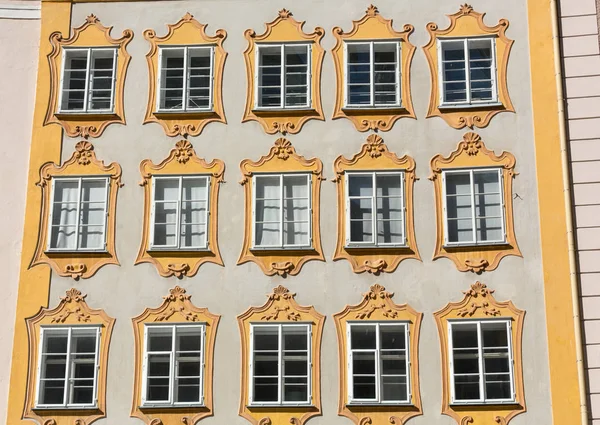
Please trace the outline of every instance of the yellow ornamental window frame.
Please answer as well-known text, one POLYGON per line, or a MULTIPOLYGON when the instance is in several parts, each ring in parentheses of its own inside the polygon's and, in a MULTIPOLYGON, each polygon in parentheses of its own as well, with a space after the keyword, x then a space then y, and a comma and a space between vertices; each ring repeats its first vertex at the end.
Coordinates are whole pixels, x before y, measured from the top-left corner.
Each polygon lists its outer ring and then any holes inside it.
POLYGON ((403 31, 399 32, 393 29, 393 20, 383 18, 379 13, 378 8, 371 4, 361 19, 353 22, 353 28, 347 33, 340 27, 333 27, 333 34, 336 39, 336 43, 332 50, 336 75, 336 98, 333 119, 346 118, 351 120, 357 130, 363 132, 370 130, 389 131, 397 120, 404 117, 416 118, 412 103, 410 84, 410 74, 411 64, 416 48, 408 39, 414 30, 413 26, 409 24, 404 25, 403 31), (347 76, 345 52, 346 43, 355 41, 396 41, 400 43, 399 68, 400 99, 402 104, 392 107, 345 107, 347 76))
MULTIPOLYGON (((226 119, 223 106, 222 89, 224 65, 227 55, 222 45, 227 35, 226 30, 218 29, 213 37, 208 36, 205 31, 208 24, 200 24, 190 13, 186 13, 176 24, 167 24, 168 32, 164 37, 158 37, 153 29, 144 30, 144 38, 151 44, 150 51, 145 55, 148 63, 149 81, 149 94, 144 123, 156 122, 162 126, 167 136, 176 137, 198 136, 206 125, 212 122, 218 122, 226 124, 226 119), (201 111, 159 111, 157 104, 160 88, 158 84, 160 71, 159 56, 160 47, 212 47, 211 69, 211 110, 201 111)), ((185 102, 185 92, 183 98, 185 102)))
POLYGON ((369 424, 374 425, 403 425, 411 418, 422 414, 419 378, 418 344, 423 314, 417 312, 407 304, 397 305, 392 300, 394 293, 388 292, 382 285, 376 284, 371 286, 369 292, 364 293, 362 301, 355 305, 348 305, 341 311, 333 315, 337 333, 339 364, 339 388, 338 415, 347 417, 357 425, 369 424), (349 323, 373 324, 378 323, 404 323, 409 334, 407 338, 410 344, 407 348, 408 364, 407 371, 410 399, 408 403, 404 404, 375 403, 369 404, 350 404, 349 395, 348 345, 347 330, 349 323))
POLYGON ((510 255, 522 257, 515 237, 512 194, 512 186, 514 177, 518 174, 515 170, 516 160, 510 152, 502 152, 499 156, 487 149, 480 136, 472 132, 467 132, 458 144, 457 149, 446 157, 439 154, 433 157, 430 162, 431 174, 429 178, 434 183, 437 228, 436 233, 436 242, 433 260, 444 257, 453 261, 459 271, 465 272, 469 271, 477 273, 495 270, 503 258, 510 255), (446 220, 444 210, 445 200, 442 173, 447 170, 487 168, 498 168, 502 177, 500 183, 502 190, 501 197, 503 205, 504 239, 503 243, 492 243, 445 245, 446 220))
POLYGON ((321 181, 325 179, 322 174, 322 163, 318 158, 307 159, 297 154, 291 143, 286 138, 278 138, 267 156, 263 156, 256 162, 246 159, 239 164, 243 178, 240 183, 245 188, 245 231, 242 251, 238 260, 238 265, 251 261, 257 264, 266 275, 270 276, 277 275, 282 276, 298 274, 304 263, 313 260, 325 261, 322 251, 320 232, 320 191, 321 181), (280 247, 253 249, 252 242, 255 229, 253 217, 254 206, 254 178, 262 173, 278 174, 295 173, 304 173, 310 176, 310 206, 309 219, 311 231, 309 235, 311 243, 310 247, 304 248, 284 248, 280 247))
POLYGON ((102 309, 91 309, 85 301, 86 295, 73 288, 66 292, 65 296, 60 298, 58 306, 53 309, 43 308, 34 316, 26 319, 29 343, 29 370, 28 381, 23 418, 30 419, 44 425, 54 425, 89 424, 106 417, 106 390, 108 355, 110 341, 115 319, 110 317, 102 309), (40 371, 38 367, 40 360, 41 347, 40 334, 42 327, 55 329, 66 328, 86 327, 87 326, 98 327, 100 339, 97 343, 97 363, 98 367, 96 371, 96 402, 94 408, 36 408, 36 389, 40 371))
POLYGON ((463 292, 466 296, 459 302, 450 302, 442 309, 433 314, 437 325, 441 348, 442 368, 442 413, 455 419, 458 425, 471 424, 475 425, 494 424, 507 425, 512 418, 526 411, 524 392, 522 355, 522 336, 525 311, 517 309, 511 301, 498 302, 492 294, 496 291, 489 289, 484 283, 477 282, 468 290, 463 292), (453 320, 461 322, 495 320, 508 320, 512 343, 509 346, 511 351, 514 394, 514 401, 505 403, 452 404, 451 395, 451 377, 449 343, 449 328, 448 323, 453 320))
POLYGON ((49 106, 44 121, 44 126, 53 123, 61 125, 68 136, 73 137, 99 137, 108 125, 114 123, 125 124, 124 105, 124 86, 127 68, 131 58, 127 52, 126 47, 133 37, 133 32, 128 29, 123 30, 122 37, 117 39, 110 37, 111 27, 104 27, 95 15, 89 15, 82 26, 74 28, 70 38, 65 39, 59 31, 51 34, 50 41, 53 50, 48 54, 51 81, 49 106), (114 72, 113 78, 114 86, 112 111, 106 112, 61 112, 59 103, 62 87, 61 81, 65 48, 96 48, 98 47, 113 47, 117 49, 117 62, 113 68, 114 72))
POLYGON ((325 316, 317 312, 313 306, 300 306, 294 299, 296 294, 279 284, 269 295, 267 301, 262 307, 251 307, 237 318, 241 339, 242 360, 241 391, 239 415, 247 420, 253 425, 303 425, 311 418, 322 414, 321 408, 320 383, 321 378, 320 361, 321 342, 325 316), (249 388, 251 384, 249 363, 252 356, 251 348, 251 324, 308 324, 311 330, 310 337, 310 374, 309 379, 311 403, 304 405, 271 405, 251 406, 249 395, 249 388))
POLYGON ((144 189, 144 219, 142 240, 135 264, 146 263, 153 263, 159 274, 164 277, 176 276, 177 278, 192 277, 196 274, 203 263, 213 263, 224 266, 218 245, 218 196, 220 184, 224 182, 223 178, 225 169, 224 162, 216 158, 210 162, 198 157, 190 142, 186 140, 182 140, 176 143, 175 148, 171 150, 169 156, 157 165, 148 159, 143 160, 140 165, 140 170, 142 177, 140 184, 144 189), (206 249, 165 249, 150 249, 152 218, 151 220, 153 197, 152 192, 153 178, 162 176, 206 176, 209 183, 207 205, 208 209, 206 231, 208 232, 206 249))
POLYGON ((144 312, 132 319, 135 347, 135 363, 134 388, 131 412, 130 416, 138 418, 148 425, 157 425, 196 424, 202 419, 213 415, 213 371, 214 351, 216 336, 220 315, 210 313, 207 308, 198 308, 191 301, 191 295, 187 294, 185 289, 177 286, 169 290, 169 295, 163 297, 163 302, 158 308, 146 308, 144 312), (142 403, 143 373, 142 366, 144 362, 145 324, 169 325, 186 324, 204 324, 203 373, 203 405, 182 407, 178 406, 170 407, 166 406, 144 407, 142 403))
POLYGON ((473 10, 472 6, 464 4, 457 13, 448 16, 451 24, 444 30, 440 30, 435 22, 428 23, 426 28, 430 35, 430 40, 423 48, 429 65, 431 76, 431 92, 427 118, 438 116, 442 118, 452 127, 457 129, 478 127, 482 128, 488 125, 493 116, 501 112, 514 112, 514 108, 509 95, 507 84, 507 74, 508 62, 511 48, 514 41, 507 38, 505 33, 509 25, 508 19, 500 19, 498 24, 492 27, 487 26, 483 21, 485 13, 479 13, 473 10), (438 40, 457 38, 461 39, 478 37, 490 37, 494 39, 494 49, 495 64, 497 101, 492 103, 458 105, 450 107, 444 107, 441 102, 441 96, 442 90, 440 78, 441 74, 439 59, 438 40))
POLYGON ((37 185, 42 189, 42 199, 40 225, 38 232, 38 240, 36 250, 29 268, 41 264, 49 264, 58 275, 75 279, 90 278, 103 266, 109 264, 119 265, 115 249, 115 228, 117 193, 119 188, 123 186, 121 182, 121 168, 119 164, 113 162, 105 166, 103 161, 97 160, 93 145, 86 141, 81 141, 76 144, 72 157, 60 166, 50 162, 43 164, 40 170, 40 179, 37 185), (77 249, 65 251, 52 251, 47 249, 50 236, 49 225, 50 215, 53 203, 52 194, 52 188, 53 178, 72 177, 78 178, 93 177, 106 177, 108 181, 108 194, 106 199, 105 246, 103 250, 82 251, 77 249))
POLYGON ((305 123, 311 119, 324 120, 321 103, 321 74, 324 52, 320 42, 325 33, 323 28, 316 27, 314 33, 305 33, 302 29, 305 22, 296 21, 289 10, 281 9, 276 20, 266 23, 266 31, 258 36, 253 29, 247 29, 244 34, 248 42, 248 48, 243 52, 246 66, 247 82, 246 104, 242 122, 257 121, 263 128, 266 133, 297 134, 305 123), (304 108, 270 109, 260 109, 255 107, 257 92, 257 46, 261 44, 282 44, 303 42, 310 45, 310 65, 308 70, 310 105, 304 108))
POLYGON ((349 159, 339 155, 334 162, 334 170, 336 177, 332 180, 337 186, 338 218, 337 222, 338 232, 336 248, 333 258, 334 261, 345 259, 349 262, 354 272, 359 273, 368 272, 376 275, 382 272, 389 273, 394 272, 403 260, 411 258, 421 261, 416 242, 414 226, 413 189, 416 178, 415 173, 415 161, 410 157, 406 155, 400 158, 396 154, 389 151, 382 138, 372 133, 362 146, 361 151, 349 159), (347 172, 393 172, 402 172, 404 181, 402 194, 404 210, 403 221, 405 245, 389 247, 383 246, 346 246, 347 234, 347 213, 347 172))

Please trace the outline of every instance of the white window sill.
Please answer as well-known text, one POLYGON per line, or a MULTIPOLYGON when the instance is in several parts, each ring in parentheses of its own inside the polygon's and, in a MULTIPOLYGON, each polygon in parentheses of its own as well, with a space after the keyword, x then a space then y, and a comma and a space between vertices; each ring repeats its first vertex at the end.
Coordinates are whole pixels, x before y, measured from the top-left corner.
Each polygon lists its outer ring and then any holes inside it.
POLYGON ((48 255, 57 254, 107 254, 109 251, 104 248, 100 249, 48 249, 43 252, 48 255))
POLYGON ((35 410, 76 410, 74 411, 83 410, 94 410, 98 409, 98 405, 71 405, 67 406, 63 405, 39 405, 32 408, 35 410))
POLYGON ((254 113, 266 113, 275 112, 279 113, 286 112, 314 112, 315 110, 310 104, 305 106, 289 107, 256 107, 251 111, 254 113))
POLYGON ((171 115, 184 114, 207 113, 215 113, 214 109, 210 108, 211 109, 188 109, 186 110, 182 109, 178 110, 168 109, 159 109, 154 113, 157 114, 171 115))
POLYGON ((443 103, 438 106, 438 109, 442 110, 447 109, 475 109, 479 108, 498 107, 504 105, 500 102, 483 102, 481 103, 443 103))
POLYGON ((206 407, 204 403, 179 403, 175 404, 171 403, 147 403, 139 406, 140 409, 167 409, 190 408, 202 408, 206 407))
POLYGON ((474 248, 492 246, 497 246, 508 245, 508 242, 505 240, 501 241, 493 241, 489 242, 471 243, 472 242, 464 243, 447 243, 442 246, 445 248, 455 248, 472 247, 474 248))
POLYGON ((409 402, 381 402, 369 401, 361 402, 357 401, 353 401, 346 404, 346 406, 351 407, 376 407, 389 406, 410 407, 415 406, 409 402))
POLYGON ((454 401, 450 403, 450 406, 462 407, 463 406, 483 406, 506 405, 513 405, 520 404, 516 400, 510 399, 512 400, 501 400, 479 401, 454 401))
POLYGON ((403 110, 406 108, 400 104, 398 105, 347 105, 342 108, 342 110, 349 110, 354 111, 367 110, 403 110))
POLYGON ((156 252, 210 252, 210 249, 208 247, 196 248, 191 248, 183 247, 185 248, 169 247, 152 247, 147 249, 147 252, 153 253, 156 252))
POLYGON ((316 249, 311 246, 283 246, 285 247, 279 246, 256 246, 250 248, 250 251, 313 251, 316 249))
POLYGON ((65 115, 63 116, 70 115, 110 115, 115 114, 115 110, 102 109, 104 110, 90 110, 86 111, 80 110, 61 110, 56 112, 56 115, 65 115))
POLYGON ((404 244, 393 244, 383 245, 363 244, 365 245, 359 244, 349 244, 344 246, 345 249, 400 249, 405 249, 409 248, 408 245, 404 244))
POLYGON ((293 407, 313 407, 315 406, 311 403, 252 403, 247 405, 248 408, 286 408, 293 407))

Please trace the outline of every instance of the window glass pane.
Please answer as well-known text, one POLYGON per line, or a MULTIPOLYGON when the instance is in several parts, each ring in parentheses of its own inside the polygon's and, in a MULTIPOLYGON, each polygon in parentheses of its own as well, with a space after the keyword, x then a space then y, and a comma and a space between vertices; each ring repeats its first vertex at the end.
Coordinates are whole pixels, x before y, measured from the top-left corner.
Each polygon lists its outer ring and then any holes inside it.
POLYGON ((370 197, 373 196, 373 179, 371 175, 358 175, 348 174, 349 194, 352 197, 359 196, 363 197, 366 196, 370 197))
POLYGON ((385 350, 389 349, 398 350, 402 350, 406 348, 405 333, 405 325, 380 325, 380 339, 381 349, 385 350))
POLYGON ((254 380, 253 389, 253 400, 257 402, 275 402, 279 400, 278 394, 279 358, 279 328, 276 326, 255 326, 253 329, 253 347, 254 351, 253 356, 253 376, 254 380))
POLYGON ((366 325, 355 325, 351 327, 351 349, 376 349, 376 326, 366 325))
POLYGON ((442 49, 442 64, 443 84, 444 102, 454 103, 455 102, 467 102, 466 81, 466 63, 464 47, 464 42, 460 40, 458 41, 444 41, 441 43, 442 49))
POLYGON ((508 327, 506 322, 493 322, 491 323, 482 323, 481 327, 483 343, 483 355, 485 375, 485 390, 487 399, 512 399, 510 380, 511 377, 508 340, 509 336, 508 331, 508 327))
POLYGON ((203 328, 195 326, 181 326, 176 329, 176 350, 177 384, 175 402, 200 402, 200 398, 202 353, 201 352, 203 328))
POLYGON ((473 238, 471 184, 469 173, 446 173, 445 177, 446 191, 446 212, 448 221, 447 236, 448 242, 472 242, 473 238))
POLYGON ((259 47, 258 88, 258 107, 281 107, 281 87, 282 83, 281 78, 281 46, 275 46, 273 47, 259 47))
POLYGON ((377 243, 386 243, 403 244, 404 217, 401 180, 403 175, 376 175, 377 211, 377 243))
POLYGON ((348 86, 347 95, 347 103, 351 105, 371 105, 371 97, 370 86, 371 82, 370 51, 370 45, 367 43, 347 43, 347 82, 348 86))
POLYGON ((495 75, 492 75, 492 40, 468 40, 470 81, 471 97, 472 101, 490 101, 494 99, 492 88, 495 75))
POLYGON ((479 384, 480 378, 477 327, 477 322, 470 324, 452 324, 453 366, 455 393, 455 400, 471 400, 480 398, 479 384))
POLYGON ((305 326, 282 326, 283 356, 283 382, 284 388, 283 401, 291 401, 306 402, 308 397, 308 346, 307 342, 308 334, 308 328, 305 326))
POLYGON ((408 393, 407 376, 382 376, 382 401, 408 401, 408 393))
POLYGON ((473 173, 474 183, 475 205, 475 210, 478 241, 500 241, 504 239, 503 228, 503 215, 501 198, 502 194, 500 183, 500 176, 498 171, 479 171, 473 173))
POLYGON ((76 234, 78 222, 77 212, 78 208, 79 185, 78 181, 54 179, 54 195, 50 248, 76 249, 76 234))
POLYGON ((178 200, 179 194, 179 178, 155 178, 155 200, 160 201, 174 201, 178 200))
POLYGON ((63 79, 62 96, 61 110, 70 111, 84 110, 85 93, 85 89, 87 74, 87 60, 88 50, 81 51, 65 49, 65 59, 63 79))
POLYGON ((107 180, 87 180, 83 179, 82 182, 80 223, 79 238, 79 248, 90 248, 99 249, 104 247, 105 201, 107 190, 106 186, 107 180))
POLYGON ((183 186, 181 218, 181 226, 180 247, 202 247, 206 246, 206 228, 208 196, 207 178, 203 177, 199 178, 183 178, 183 186))
POLYGON ((375 352, 371 352, 353 352, 352 356, 353 378, 353 397, 356 399, 376 399, 375 352))
POLYGON ((64 404, 64 391, 66 368, 66 358, 68 339, 68 329, 63 330, 47 330, 43 331, 42 351, 40 374, 40 385, 38 399, 39 404, 64 404))
POLYGON ((177 201, 179 197, 179 178, 160 178, 155 180, 155 200, 153 245, 158 246, 176 246, 177 231, 176 227, 177 219, 177 209, 178 211, 177 201))
POLYGON ((370 175, 362 175, 348 174, 347 177, 349 198, 350 230, 350 242, 373 242, 373 207, 372 203, 373 191, 373 177, 370 175), (353 199, 353 197, 362 197, 358 198, 353 199))
POLYGON ((58 404, 64 404, 64 392, 65 382, 63 378, 59 380, 44 380, 40 382, 40 389, 39 404, 47 405, 58 404))
POLYGON ((166 351, 170 352, 172 349, 172 327, 148 327, 147 330, 148 339, 147 348, 148 352, 164 352, 166 351))
POLYGON ((112 106, 111 99, 113 91, 114 79, 113 70, 115 49, 92 49, 89 92, 88 103, 89 101, 88 110, 111 110, 112 106))
POLYGON ((309 198, 309 181, 306 175, 288 175, 283 177, 284 203, 283 201, 284 237, 284 245, 309 245, 309 221, 310 217, 309 198))
POLYGON ((148 354, 148 368, 147 395, 146 397, 147 401, 169 401, 169 393, 170 371, 171 358, 170 354, 148 354))
POLYGON ((188 83, 188 98, 187 107, 191 109, 206 109, 211 107, 210 90, 212 83, 210 76, 211 72, 211 66, 212 48, 188 48, 189 68, 188 72, 189 76, 188 83))
POLYGON ((183 109, 183 96, 184 74, 185 70, 184 63, 184 48, 180 48, 170 49, 161 49, 161 57, 162 55, 161 66, 160 109, 170 109, 179 110, 183 109))
POLYGON ((280 216, 281 189, 279 176, 256 176, 255 185, 256 191, 255 220, 256 224, 255 233, 255 246, 269 246, 280 245, 280 233, 281 229, 280 216))
POLYGON ((373 66, 374 72, 374 93, 376 105, 394 105, 398 104, 397 93, 398 78, 397 65, 397 53, 398 43, 374 43, 374 62, 373 66))
POLYGON ((285 106, 307 106, 308 102, 308 46, 284 46, 285 58, 285 106))

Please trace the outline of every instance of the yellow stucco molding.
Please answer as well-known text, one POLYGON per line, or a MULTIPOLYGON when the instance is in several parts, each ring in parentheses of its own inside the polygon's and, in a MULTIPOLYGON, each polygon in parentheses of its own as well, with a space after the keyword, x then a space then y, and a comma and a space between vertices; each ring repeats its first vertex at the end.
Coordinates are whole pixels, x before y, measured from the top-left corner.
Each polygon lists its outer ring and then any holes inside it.
POLYGON ((464 3, 458 12, 448 16, 451 22, 445 30, 439 30, 437 23, 429 22, 426 27, 430 37, 428 44, 423 47, 429 65, 431 76, 431 92, 427 118, 437 116, 441 117, 451 126, 456 129, 477 127, 482 128, 487 126, 493 116, 501 112, 515 112, 509 96, 507 84, 507 72, 509 55, 513 42, 504 35, 510 23, 505 19, 501 19, 498 24, 492 27, 487 26, 483 21, 485 13, 479 13, 473 10, 472 6, 464 3), (438 40, 444 38, 459 37, 476 37, 479 36, 495 36, 496 77, 498 101, 499 105, 491 106, 475 106, 444 108, 440 109, 440 66, 438 54, 438 40))
POLYGON ((149 159, 143 160, 140 165, 140 171, 142 178, 140 184, 144 189, 144 220, 141 244, 135 264, 148 262, 154 264, 161 276, 165 277, 174 276, 178 278, 194 276, 202 264, 208 262, 223 265, 218 245, 218 196, 220 184, 224 182, 223 178, 225 167, 223 161, 216 159, 210 162, 198 157, 190 142, 182 140, 176 143, 175 147, 163 161, 156 165, 149 159), (152 177, 162 175, 179 176, 204 175, 209 177, 209 195, 208 200, 209 216, 207 244, 207 250, 149 250, 150 246, 152 199, 152 177))
POLYGON ((392 301, 393 293, 386 291, 386 287, 376 284, 371 286, 369 291, 363 294, 363 298, 359 304, 346 306, 342 311, 333 315, 337 332, 339 375, 339 386, 338 415, 347 417, 357 425, 403 425, 411 418, 422 414, 419 378, 419 368, 418 345, 423 314, 417 312, 407 304, 398 305, 392 301), (408 373, 410 377, 411 399, 408 405, 389 405, 370 406, 350 405, 348 398, 348 347, 346 335, 346 330, 349 321, 376 322, 407 322, 410 336, 408 349, 410 361, 408 373))
POLYGON ((171 137, 182 136, 196 136, 200 134, 205 126, 211 122, 217 122, 226 123, 222 95, 222 89, 224 65, 227 55, 222 45, 227 35, 226 30, 218 29, 213 37, 208 36, 205 31, 208 24, 200 24, 190 13, 186 13, 176 24, 167 24, 168 32, 164 37, 158 37, 153 29, 144 30, 144 36, 151 46, 146 58, 148 63, 149 81, 149 94, 144 123, 156 122, 162 126, 166 134, 171 137), (214 78, 212 82, 213 104, 213 111, 157 112, 158 75, 160 67, 159 60, 159 48, 164 46, 214 46, 214 55, 212 61, 214 78))
POLYGON ((466 296, 459 302, 450 302, 442 309, 434 313, 440 341, 442 373, 442 413, 455 419, 458 425, 485 425, 492 424, 507 425, 512 418, 526 411, 523 378, 522 349, 522 336, 525 311, 517 309, 511 301, 499 302, 493 296, 494 290, 490 290, 485 284, 477 282, 468 290, 463 292, 466 296), (451 405, 451 381, 449 364, 448 327, 448 321, 455 319, 465 320, 474 319, 493 319, 510 319, 512 336, 512 350, 515 399, 514 403, 504 404, 469 405, 451 405))
POLYGON ((433 157, 430 162, 431 172, 429 179, 433 181, 435 194, 436 220, 437 224, 436 233, 436 243, 433 259, 445 257, 452 260, 459 271, 469 271, 477 273, 495 270, 504 256, 513 255, 522 257, 515 237, 512 196, 512 182, 517 173, 515 172, 516 159, 510 152, 503 152, 499 155, 488 149, 479 135, 469 131, 458 144, 456 150, 446 157, 439 154, 433 157), (442 171, 446 170, 468 168, 493 167, 500 168, 503 176, 502 182, 505 228, 505 243, 492 245, 444 246, 444 234, 446 225, 444 217, 444 210, 442 171))
POLYGON ((299 132, 306 121, 313 119, 324 120, 321 103, 321 89, 320 84, 324 50, 319 44, 325 33, 324 28, 316 27, 313 33, 305 33, 302 28, 304 23, 295 20, 289 10, 281 9, 276 20, 266 23, 266 31, 258 36, 253 29, 247 29, 244 34, 248 42, 248 48, 243 52, 246 66, 247 83, 246 104, 242 122, 253 121, 258 121, 266 133, 271 134, 280 133, 284 134, 288 133, 295 134, 299 132), (260 110, 255 108, 256 92, 256 86, 255 77, 257 70, 256 56, 257 44, 264 43, 272 43, 277 44, 303 42, 312 45, 310 77, 311 104, 308 108, 298 109, 260 110))
POLYGON ((396 154, 389 151, 382 138, 375 134, 371 134, 362 146, 361 151, 348 159, 340 155, 334 162, 334 170, 336 177, 332 180, 336 183, 338 204, 337 225, 338 231, 336 249, 333 257, 334 261, 342 259, 348 260, 355 274, 365 272, 376 274, 383 272, 392 273, 403 260, 411 258, 421 260, 416 243, 414 228, 413 188, 416 178, 415 173, 416 165, 414 160, 406 155, 399 158, 396 154), (382 171, 402 171, 404 175, 404 191, 403 195, 406 213, 405 215, 406 247, 376 247, 350 248, 346 247, 347 222, 346 217, 346 195, 347 171, 365 171, 369 172, 382 171))
POLYGON ((127 44, 133 39, 133 31, 125 29, 121 38, 115 39, 110 36, 112 28, 103 26, 95 15, 89 15, 81 26, 74 28, 71 37, 66 39, 60 31, 56 31, 51 34, 50 39, 52 50, 48 55, 51 82, 49 103, 44 122, 44 126, 53 123, 61 125, 68 136, 73 137, 99 137, 107 126, 112 123, 125 124, 124 107, 123 102, 125 77, 128 65, 131 58, 126 50, 127 44), (59 98, 61 87, 61 71, 64 59, 63 54, 65 47, 117 47, 117 63, 115 68, 114 85, 114 110, 108 113, 91 112, 87 113, 77 112, 60 112, 59 98))
POLYGON ((416 49, 408 40, 414 29, 413 25, 405 24, 402 32, 394 31, 393 26, 393 20, 384 18, 380 15, 378 10, 374 5, 370 5, 361 19, 353 22, 353 28, 347 33, 340 27, 333 27, 333 34, 336 39, 336 43, 332 50, 336 76, 336 98, 333 119, 344 118, 351 120, 357 130, 363 132, 370 130, 389 131, 397 120, 403 117, 416 118, 413 108, 410 85, 410 72, 412 60, 416 49), (349 41, 378 41, 376 40, 396 41, 400 42, 401 47, 399 60, 401 68, 400 79, 402 105, 397 108, 344 108, 344 102, 346 81, 345 80, 345 71, 344 44, 349 41))
POLYGON ((91 309, 85 301, 86 295, 73 288, 66 292, 66 296, 60 298, 58 306, 53 309, 43 308, 34 316, 26 319, 28 333, 29 351, 29 370, 25 403, 23 418, 32 419, 43 425, 60 425, 83 424, 88 425, 101 418, 106 417, 106 385, 109 344, 115 319, 111 318, 101 309, 91 309), (35 403, 36 397, 35 390, 39 372, 38 368, 40 348, 40 331, 43 326, 61 327, 78 326, 83 325, 100 326, 100 337, 98 353, 97 388, 97 408, 84 410, 74 409, 35 409, 35 403))
POLYGON ((115 228, 117 193, 119 188, 123 186, 121 182, 121 168, 119 164, 113 162, 107 166, 101 161, 96 158, 93 145, 86 141, 79 141, 76 146, 71 158, 60 166, 52 162, 45 163, 40 170, 40 178, 37 184, 42 190, 41 214, 36 251, 30 265, 32 267, 41 264, 48 264, 59 276, 70 277, 76 280, 93 276, 101 266, 109 264, 119 265, 115 249, 115 228), (52 182, 55 177, 108 177, 108 185, 107 212, 105 236, 105 250, 84 252, 75 250, 55 252, 47 250, 49 234, 49 219, 52 206, 52 182))
POLYGON ((286 138, 278 138, 267 156, 263 156, 256 162, 246 159, 240 163, 242 178, 240 182, 245 191, 245 231, 242 250, 237 264, 241 264, 251 261, 256 263, 267 276, 278 275, 282 276, 291 275, 298 275, 304 263, 313 260, 325 261, 321 248, 320 225, 320 190, 321 182, 324 178, 322 174, 322 163, 318 158, 307 159, 297 154, 291 143, 286 138), (281 249, 277 248, 256 250, 252 250, 252 236, 254 232, 252 214, 254 208, 253 201, 253 179, 256 174, 263 173, 295 173, 302 172, 311 175, 310 192, 312 208, 310 212, 312 246, 308 249, 281 249))
POLYGON ((163 302, 158 308, 146 308, 144 312, 132 319, 135 347, 135 362, 134 389, 131 413, 131 417, 137 417, 148 425, 195 425, 202 419, 213 415, 213 365, 216 334, 220 316, 209 312, 208 308, 198 308, 191 301, 191 295, 187 294, 185 289, 177 286, 169 290, 169 295, 163 297, 163 302), (144 325, 153 323, 167 324, 194 323, 201 323, 205 325, 204 363, 203 384, 204 405, 196 407, 176 408, 171 407, 153 408, 142 408, 142 383, 143 377, 142 368, 144 356, 144 325))
POLYGON ((312 417, 321 415, 321 400, 320 391, 321 367, 320 360, 321 342, 325 316, 317 312, 313 306, 300 306, 294 299, 296 294, 280 285, 269 294, 267 302, 262 307, 251 307, 237 317, 241 339, 242 365, 239 415, 245 418, 253 425, 303 425, 312 417), (312 397, 311 404, 306 406, 271 406, 251 407, 249 401, 249 389, 250 381, 249 377, 250 345, 250 324, 258 322, 275 324, 280 323, 309 323, 312 329, 311 350, 311 369, 312 397))

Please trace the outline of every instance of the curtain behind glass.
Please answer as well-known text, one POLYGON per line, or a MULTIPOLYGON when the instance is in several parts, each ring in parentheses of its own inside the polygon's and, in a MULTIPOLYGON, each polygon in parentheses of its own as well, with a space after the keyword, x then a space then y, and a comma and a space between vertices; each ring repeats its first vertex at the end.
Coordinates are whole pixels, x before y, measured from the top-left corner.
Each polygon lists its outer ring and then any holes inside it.
POLYGON ((255 246, 280 246, 280 241, 281 224, 280 221, 280 205, 281 199, 280 180, 280 176, 255 176, 256 193, 255 216, 255 246))
POLYGON ((65 249, 76 249, 77 245, 76 236, 78 222, 77 217, 78 203, 78 181, 74 180, 61 181, 57 178, 54 182, 54 193, 50 248, 65 249))
POLYGON ((82 180, 81 207, 79 231, 79 248, 90 249, 100 249, 104 247, 104 233, 106 198, 106 180, 82 180))

